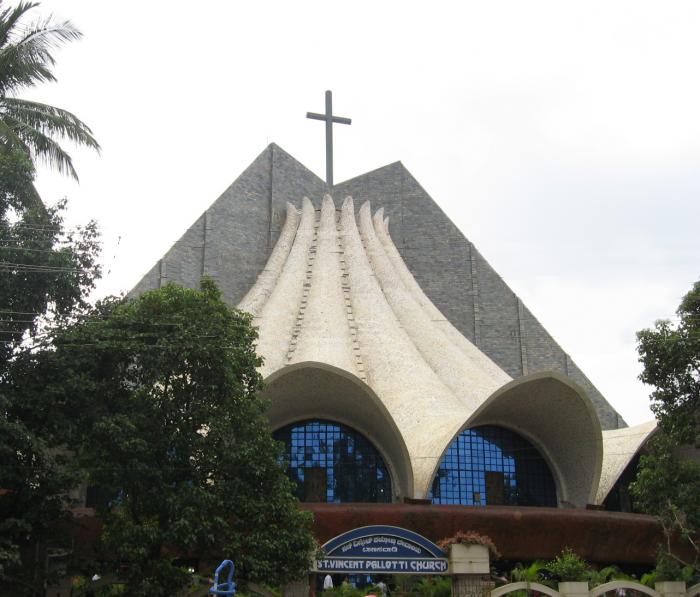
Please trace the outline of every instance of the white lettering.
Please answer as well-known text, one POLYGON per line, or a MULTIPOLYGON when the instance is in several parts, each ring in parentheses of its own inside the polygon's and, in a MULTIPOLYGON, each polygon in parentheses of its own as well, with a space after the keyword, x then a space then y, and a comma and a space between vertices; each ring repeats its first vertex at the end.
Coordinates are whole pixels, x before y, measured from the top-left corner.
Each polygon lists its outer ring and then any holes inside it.
POLYGON ((399 539, 397 542, 398 545, 419 554, 421 553, 421 549, 417 546, 410 544, 405 541, 399 539))

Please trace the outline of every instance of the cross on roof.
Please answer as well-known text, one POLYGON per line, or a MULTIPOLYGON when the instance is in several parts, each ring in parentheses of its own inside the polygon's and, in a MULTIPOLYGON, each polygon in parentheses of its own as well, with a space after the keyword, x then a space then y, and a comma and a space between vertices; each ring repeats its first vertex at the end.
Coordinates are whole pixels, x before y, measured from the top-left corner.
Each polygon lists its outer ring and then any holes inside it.
POLYGON ((329 187, 333 187, 333 145, 332 124, 335 123, 351 125, 351 119, 332 115, 332 92, 328 89, 325 93, 325 114, 307 112, 307 118, 326 121, 326 179, 329 187))

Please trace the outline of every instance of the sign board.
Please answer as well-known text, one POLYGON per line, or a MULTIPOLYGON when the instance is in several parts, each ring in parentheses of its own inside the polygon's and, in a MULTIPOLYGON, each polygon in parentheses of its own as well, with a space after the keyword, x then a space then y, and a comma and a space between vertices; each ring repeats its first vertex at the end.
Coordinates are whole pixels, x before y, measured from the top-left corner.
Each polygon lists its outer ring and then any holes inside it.
POLYGON ((315 571, 324 573, 365 574, 448 574, 448 556, 435 544, 421 535, 400 527, 377 525, 357 528, 342 534, 329 541, 322 546, 325 557, 316 560, 315 571))

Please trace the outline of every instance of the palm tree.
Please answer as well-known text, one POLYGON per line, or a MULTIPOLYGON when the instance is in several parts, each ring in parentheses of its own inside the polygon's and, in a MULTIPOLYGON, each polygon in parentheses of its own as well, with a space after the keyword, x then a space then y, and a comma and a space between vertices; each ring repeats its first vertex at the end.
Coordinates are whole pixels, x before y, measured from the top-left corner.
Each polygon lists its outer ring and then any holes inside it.
POLYGON ((51 52, 64 43, 81 38, 82 34, 68 21, 53 24, 51 16, 25 25, 21 22, 27 13, 40 4, 35 2, 21 2, 14 8, 3 8, 3 0, 0 0, 0 147, 23 150, 33 161, 43 161, 60 171, 78 179, 70 156, 55 139, 66 140, 99 150, 99 146, 88 126, 70 112, 48 105, 15 97, 18 91, 37 84, 56 80, 52 70, 55 62, 51 52))

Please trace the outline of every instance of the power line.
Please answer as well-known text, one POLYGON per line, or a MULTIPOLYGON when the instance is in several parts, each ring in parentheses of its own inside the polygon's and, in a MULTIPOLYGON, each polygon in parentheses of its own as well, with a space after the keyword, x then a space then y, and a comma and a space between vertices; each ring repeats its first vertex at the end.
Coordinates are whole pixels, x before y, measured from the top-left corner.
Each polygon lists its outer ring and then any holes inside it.
MULTIPOLYGON (((64 248, 68 248, 68 244, 64 247, 58 247, 55 249, 37 249, 18 246, 19 247, 4 246, 0 246, 0 250, 26 251, 33 252, 37 252, 54 254, 59 255, 64 248)), ((5 241, 0 241, 1 242, 5 241)))
POLYGON ((56 272, 79 273, 90 273, 91 270, 80 268, 71 268, 60 266, 55 266, 35 264, 26 264, 4 261, 0 261, 0 271, 19 273, 25 272, 30 273, 52 273, 56 272))
POLYGON ((34 323, 36 320, 36 318, 30 319, 15 319, 9 318, 11 319, 0 318, 0 323, 34 323))
POLYGON ((84 230, 89 226, 87 225, 66 226, 60 225, 49 225, 33 224, 13 223, 8 226, 8 228, 18 228, 37 231, 41 232, 52 233, 54 232, 59 233, 69 230, 75 230, 79 231, 84 230))

